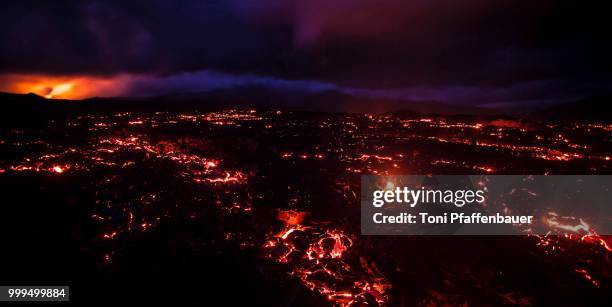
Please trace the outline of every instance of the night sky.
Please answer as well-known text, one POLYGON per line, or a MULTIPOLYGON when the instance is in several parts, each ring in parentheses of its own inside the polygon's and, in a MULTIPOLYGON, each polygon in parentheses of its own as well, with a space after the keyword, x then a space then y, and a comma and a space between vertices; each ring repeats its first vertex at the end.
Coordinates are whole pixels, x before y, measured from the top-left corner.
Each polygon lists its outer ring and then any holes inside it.
POLYGON ((469 0, 464 1, 408 0, 329 0, 111 1, 22 1, 0 3, 0 91, 33 92, 50 97, 79 98, 94 96, 147 96, 178 92, 190 92, 247 85, 260 85, 276 88, 302 89, 312 91, 335 89, 351 93, 482 106, 539 105, 569 101, 610 91, 612 87, 612 43, 609 1, 541 1, 469 0))

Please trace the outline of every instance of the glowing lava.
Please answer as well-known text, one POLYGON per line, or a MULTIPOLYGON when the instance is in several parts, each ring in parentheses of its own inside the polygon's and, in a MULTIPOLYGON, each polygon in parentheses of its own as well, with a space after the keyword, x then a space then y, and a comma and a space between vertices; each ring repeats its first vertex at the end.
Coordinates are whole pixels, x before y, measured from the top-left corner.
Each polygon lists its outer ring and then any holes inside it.
POLYGON ((306 216, 305 212, 290 210, 279 212, 277 218, 286 224, 284 229, 278 233, 271 235, 262 247, 266 257, 275 260, 277 263, 287 265, 289 275, 297 278, 305 287, 326 297, 335 306, 350 306, 365 305, 382 306, 388 303, 388 291, 391 286, 381 273, 363 258, 348 252, 355 243, 348 234, 339 229, 325 227, 316 223, 308 226, 302 225, 306 216))

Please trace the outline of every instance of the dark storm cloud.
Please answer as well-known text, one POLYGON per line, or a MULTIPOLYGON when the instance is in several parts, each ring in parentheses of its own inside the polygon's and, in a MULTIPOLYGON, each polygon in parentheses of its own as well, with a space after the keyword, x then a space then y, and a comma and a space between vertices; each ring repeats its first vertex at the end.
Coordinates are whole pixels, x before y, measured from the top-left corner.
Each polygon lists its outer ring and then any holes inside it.
POLYGON ((34 72, 108 74, 123 72, 158 72, 171 73, 179 71, 223 66, 227 62, 237 63, 251 60, 266 52, 268 47, 266 41, 276 35, 258 34, 239 17, 226 1, 63 1, 23 1, 1 10, 2 57, 2 70, 16 72, 34 72))
POLYGON ((200 71, 179 73, 165 76, 139 76, 130 80, 131 86, 125 94, 132 96, 153 96, 171 93, 181 93, 198 92, 215 89, 256 86, 273 88, 291 91, 299 91, 316 92, 330 90, 336 90, 343 91, 344 89, 329 83, 307 80, 286 80, 270 77, 265 77, 247 74, 236 75, 207 71, 200 71))
POLYGON ((466 0, 462 1, 406 0, 287 0, 159 1, 19 1, 13 4, 3 3, 0 12, 0 72, 20 73, 107 75, 129 73, 171 76, 202 71, 217 71, 238 75, 243 74, 293 80, 314 80, 352 88, 365 88, 402 93, 429 92, 435 97, 470 92, 469 98, 483 97, 485 103, 502 98, 484 99, 496 93, 527 100, 538 98, 520 92, 527 85, 542 84, 528 91, 548 100, 568 89, 549 85, 570 86, 591 91, 609 90, 612 67, 612 42, 609 38, 607 19, 610 11, 605 2, 517 1, 466 0), (480 94, 471 93, 480 89, 480 94))

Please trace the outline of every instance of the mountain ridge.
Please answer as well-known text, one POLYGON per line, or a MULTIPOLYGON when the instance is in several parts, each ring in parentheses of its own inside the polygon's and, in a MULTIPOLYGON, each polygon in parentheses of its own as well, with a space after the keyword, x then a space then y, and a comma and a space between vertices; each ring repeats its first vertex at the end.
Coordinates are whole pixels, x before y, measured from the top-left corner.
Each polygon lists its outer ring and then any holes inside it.
POLYGON ((284 89, 280 90, 257 86, 246 86, 235 88, 223 88, 200 92, 175 93, 149 97, 95 97, 79 100, 57 99, 48 99, 32 93, 26 94, 0 93, 0 100, 7 109, 5 118, 24 116, 41 117, 43 112, 48 115, 57 113, 88 112, 143 111, 155 110, 168 111, 196 110, 201 111, 236 108, 275 109, 294 111, 353 113, 387 113, 433 115, 502 116, 521 117, 538 119, 585 120, 609 120, 612 109, 612 105, 606 101, 612 100, 612 94, 598 95, 572 102, 565 103, 542 109, 525 110, 522 114, 512 113, 507 110, 452 105, 436 101, 414 101, 386 98, 376 98, 364 95, 354 95, 335 90, 315 91, 284 89))

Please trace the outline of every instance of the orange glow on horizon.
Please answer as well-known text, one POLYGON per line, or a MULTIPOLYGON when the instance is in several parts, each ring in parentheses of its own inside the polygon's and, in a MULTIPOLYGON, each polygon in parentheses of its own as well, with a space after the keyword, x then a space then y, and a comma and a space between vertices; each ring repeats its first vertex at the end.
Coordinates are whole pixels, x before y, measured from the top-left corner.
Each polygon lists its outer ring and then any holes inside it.
POLYGON ((134 78, 132 75, 119 75, 108 77, 86 76, 54 76, 19 74, 8 74, 6 75, 0 75, 0 91, 21 94, 33 93, 48 99, 81 99, 93 97, 110 97, 123 95, 134 78))
POLYGON ((62 97, 62 95, 66 95, 71 93, 70 92, 74 87, 75 86, 71 83, 61 83, 56 85, 49 88, 50 90, 48 94, 44 95, 44 97, 49 99, 57 97, 62 97))

